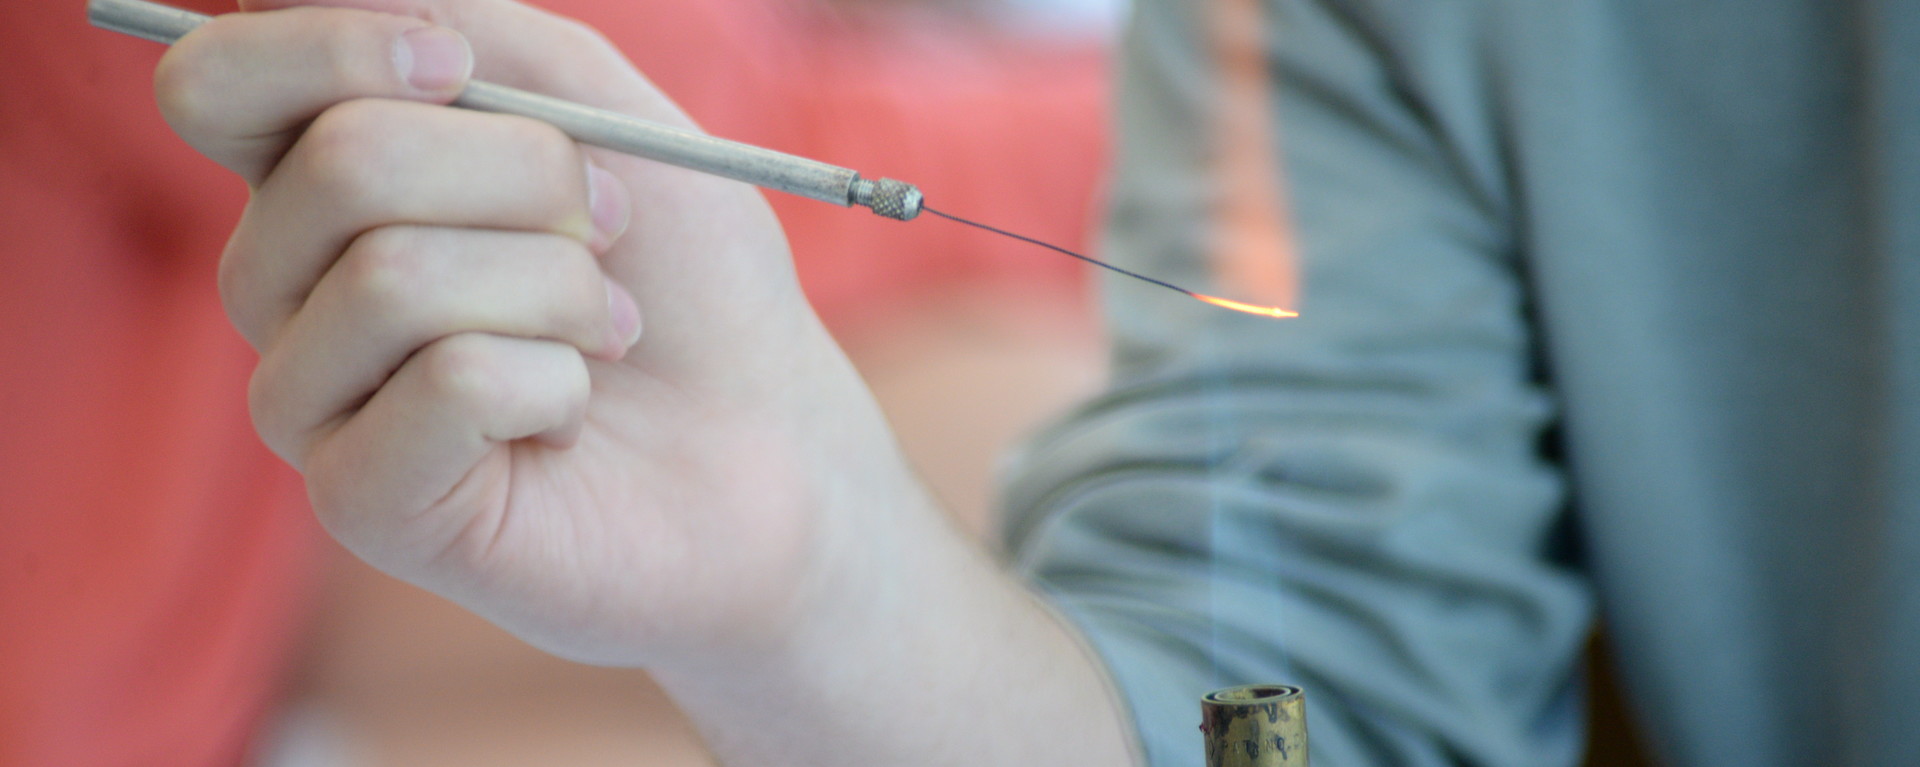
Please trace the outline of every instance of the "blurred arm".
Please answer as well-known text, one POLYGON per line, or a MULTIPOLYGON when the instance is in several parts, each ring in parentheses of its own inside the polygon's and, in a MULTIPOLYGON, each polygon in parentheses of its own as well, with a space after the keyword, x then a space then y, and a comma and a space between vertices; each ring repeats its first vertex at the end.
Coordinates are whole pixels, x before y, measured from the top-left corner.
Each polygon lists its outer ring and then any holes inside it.
MULTIPOLYGON (((1491 122, 1497 114, 1470 37, 1477 21, 1419 7, 1269 2, 1257 69, 1274 77, 1264 109, 1279 127, 1264 167, 1280 185, 1304 284, 1301 319, 1280 322, 1234 315, 1123 283, 1109 286, 1110 319, 1118 342, 1115 389, 1033 446, 1012 494, 1010 534, 1021 561, 1096 644, 1125 693, 1153 765, 1198 765, 1203 751, 1193 726, 1195 699, 1212 687, 1259 682, 1295 683, 1308 689, 1316 764, 1568 764, 1580 747, 1575 661, 1589 622, 1590 598, 1558 538, 1563 490, 1537 448, 1551 408, 1533 376, 1520 273, 1491 122)), ((1216 131, 1232 105, 1205 14, 1223 4, 1148 3, 1137 6, 1121 101, 1123 163, 1108 241, 1125 265, 1228 296, 1245 289, 1208 265, 1210 243, 1229 242, 1235 225, 1217 214, 1245 189, 1221 184, 1220 169, 1235 167, 1216 131)))

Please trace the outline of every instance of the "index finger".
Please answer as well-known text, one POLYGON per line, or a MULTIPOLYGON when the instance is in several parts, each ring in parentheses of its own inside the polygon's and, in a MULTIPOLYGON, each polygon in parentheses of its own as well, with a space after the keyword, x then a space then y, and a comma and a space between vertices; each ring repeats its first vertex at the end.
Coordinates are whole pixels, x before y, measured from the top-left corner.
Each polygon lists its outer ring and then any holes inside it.
POLYGON ((447 104, 459 95, 472 71, 473 53, 461 33, 415 18, 351 9, 302 7, 218 16, 183 37, 164 55, 156 72, 156 96, 166 121, 194 148, 257 186, 308 121, 336 103, 369 96, 447 104))

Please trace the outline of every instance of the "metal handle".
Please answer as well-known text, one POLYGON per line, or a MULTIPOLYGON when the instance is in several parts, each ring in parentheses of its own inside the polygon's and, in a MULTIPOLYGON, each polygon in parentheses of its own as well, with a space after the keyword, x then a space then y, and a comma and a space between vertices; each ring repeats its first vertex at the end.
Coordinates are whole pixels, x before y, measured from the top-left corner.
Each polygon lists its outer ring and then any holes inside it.
MULTIPOLYGON (((923 195, 912 185, 889 179, 869 180, 850 169, 508 87, 474 79, 453 105, 466 108, 529 117, 551 123, 577 141, 705 173, 843 206, 862 205, 887 218, 910 220, 920 214, 923 195)), ((88 17, 95 26, 169 45, 211 17, 143 0, 88 0, 88 17)))

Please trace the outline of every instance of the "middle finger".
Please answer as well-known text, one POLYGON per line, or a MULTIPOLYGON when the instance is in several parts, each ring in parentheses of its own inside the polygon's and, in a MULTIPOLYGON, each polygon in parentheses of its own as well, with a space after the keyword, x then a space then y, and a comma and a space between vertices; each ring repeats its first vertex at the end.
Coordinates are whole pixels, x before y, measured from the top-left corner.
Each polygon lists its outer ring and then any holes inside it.
POLYGON ((590 172, 584 152, 558 129, 536 120, 399 101, 364 99, 339 104, 318 117, 257 190, 231 241, 221 269, 221 294, 235 325, 258 349, 265 347, 353 238, 374 228, 398 224, 518 230, 558 234, 603 249, 625 225, 627 196, 610 173, 590 172))

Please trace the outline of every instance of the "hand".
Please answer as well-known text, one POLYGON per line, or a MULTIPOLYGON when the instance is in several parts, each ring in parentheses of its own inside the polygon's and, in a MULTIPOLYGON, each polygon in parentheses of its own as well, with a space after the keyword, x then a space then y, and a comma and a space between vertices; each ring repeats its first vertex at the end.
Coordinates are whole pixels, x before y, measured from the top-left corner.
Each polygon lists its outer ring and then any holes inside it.
POLYGON ((163 112, 188 143, 247 179, 254 194, 222 260, 221 296, 236 327, 263 355, 249 394, 256 424, 266 443, 305 474, 318 518, 350 549, 378 567, 449 596, 555 654, 606 664, 641 664, 758 651, 854 601, 889 531, 885 511, 931 508, 899 459, 881 417, 796 288, 783 237, 759 193, 743 185, 581 146, 542 122, 447 108, 469 75, 670 123, 690 122, 599 37, 581 26, 505 0, 334 0, 298 8, 287 0, 261 0, 188 34, 163 59, 156 83, 163 112), (631 352, 644 313, 647 336, 631 352))
POLYGON ((797 291, 782 236, 757 192, 736 183, 577 146, 552 128, 530 120, 446 108, 468 73, 509 85, 671 123, 687 120, 592 32, 506 0, 325 0, 329 7, 283 8, 292 0, 258 0, 187 35, 163 58, 157 85, 164 114, 188 142, 245 177, 255 192, 223 258, 221 294, 235 325, 263 354, 250 391, 255 422, 266 442, 305 474, 319 519, 350 549, 376 566, 450 597, 544 649, 579 661, 648 666, 726 762, 874 766, 1127 762, 1126 738, 1099 671, 1068 630, 950 528, 904 465, 872 400, 797 291), (738 727, 742 700, 781 714, 738 727), (637 314, 646 315, 646 338, 632 347, 637 314))

